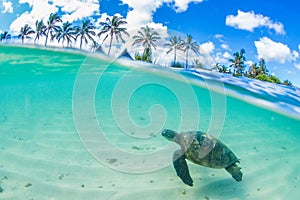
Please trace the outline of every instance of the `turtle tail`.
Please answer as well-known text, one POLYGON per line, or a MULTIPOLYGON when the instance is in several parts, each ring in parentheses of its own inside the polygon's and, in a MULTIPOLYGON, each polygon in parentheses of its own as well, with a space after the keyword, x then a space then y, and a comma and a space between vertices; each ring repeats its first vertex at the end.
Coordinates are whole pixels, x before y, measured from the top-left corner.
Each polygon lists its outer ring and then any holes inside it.
POLYGON ((229 172, 236 181, 241 181, 242 179, 242 175, 243 175, 240 169, 242 168, 238 167, 234 162, 234 164, 229 166, 225 168, 227 172, 229 172))

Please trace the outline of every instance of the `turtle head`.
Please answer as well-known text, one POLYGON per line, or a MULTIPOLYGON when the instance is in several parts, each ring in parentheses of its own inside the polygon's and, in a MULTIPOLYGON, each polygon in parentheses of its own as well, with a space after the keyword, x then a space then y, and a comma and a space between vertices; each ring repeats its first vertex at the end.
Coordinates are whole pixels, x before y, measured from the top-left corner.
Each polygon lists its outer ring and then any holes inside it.
POLYGON ((166 138, 167 140, 172 141, 173 141, 174 138, 177 133, 175 131, 168 129, 166 129, 162 131, 162 136, 166 138))

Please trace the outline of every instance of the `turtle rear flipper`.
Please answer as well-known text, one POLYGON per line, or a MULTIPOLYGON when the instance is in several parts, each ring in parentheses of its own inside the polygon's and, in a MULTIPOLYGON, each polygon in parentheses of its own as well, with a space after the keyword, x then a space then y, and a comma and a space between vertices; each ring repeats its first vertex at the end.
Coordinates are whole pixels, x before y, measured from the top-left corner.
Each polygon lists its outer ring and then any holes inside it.
POLYGON ((242 169, 235 164, 234 164, 232 165, 231 165, 225 168, 227 172, 229 172, 236 181, 241 181, 242 179, 242 175, 243 175, 241 171, 239 170, 242 169))
POLYGON ((173 157, 173 165, 175 169, 177 174, 181 179, 184 183, 190 186, 193 186, 193 181, 189 173, 189 170, 186 162, 185 157, 186 156, 182 155, 181 150, 178 150, 174 152, 173 157))

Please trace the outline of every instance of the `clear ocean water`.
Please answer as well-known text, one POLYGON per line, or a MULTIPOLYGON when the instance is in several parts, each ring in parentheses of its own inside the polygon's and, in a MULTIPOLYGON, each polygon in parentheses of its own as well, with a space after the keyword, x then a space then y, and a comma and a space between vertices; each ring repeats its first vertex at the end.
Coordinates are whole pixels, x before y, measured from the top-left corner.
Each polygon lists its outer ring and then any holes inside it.
POLYGON ((16 47, 2 45, 0 51, 0 199, 169 199, 298 199, 300 192, 300 93, 298 89, 242 78, 236 78, 228 75, 196 70, 182 71, 125 60, 112 60, 100 55, 82 53, 73 50, 51 49, 41 49, 29 47, 16 47), (194 181, 194 187, 185 186, 176 175, 172 165, 172 153, 180 147, 163 139, 160 132, 165 128, 181 131, 200 130, 210 133, 226 144, 239 157, 244 179, 238 183, 224 170, 207 168, 188 162, 190 173, 194 181))

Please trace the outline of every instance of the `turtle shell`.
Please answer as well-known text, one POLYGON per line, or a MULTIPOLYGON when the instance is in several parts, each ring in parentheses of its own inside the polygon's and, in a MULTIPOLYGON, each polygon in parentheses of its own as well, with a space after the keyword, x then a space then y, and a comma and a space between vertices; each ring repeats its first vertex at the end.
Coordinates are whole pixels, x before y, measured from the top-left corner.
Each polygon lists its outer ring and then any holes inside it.
POLYGON ((238 161, 238 160, 234 153, 224 144, 216 138, 208 134, 197 131, 191 131, 189 132, 178 133, 175 137, 175 141, 181 146, 182 154, 184 154, 187 159, 197 164, 212 168, 225 168, 232 165, 238 161))

